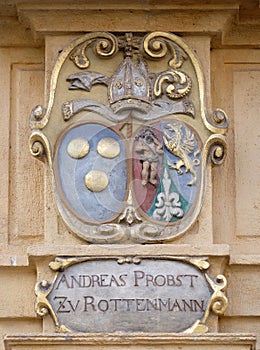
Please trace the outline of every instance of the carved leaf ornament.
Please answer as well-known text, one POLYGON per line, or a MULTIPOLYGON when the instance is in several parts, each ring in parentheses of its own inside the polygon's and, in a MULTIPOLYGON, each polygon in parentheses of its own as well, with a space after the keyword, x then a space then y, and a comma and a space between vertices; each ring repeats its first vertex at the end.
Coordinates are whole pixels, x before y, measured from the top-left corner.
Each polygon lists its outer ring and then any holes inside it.
POLYGON ((182 39, 170 33, 154 32, 143 37, 138 34, 127 33, 123 36, 102 32, 87 34, 71 42, 59 55, 51 77, 49 100, 47 108, 38 105, 33 110, 30 117, 31 134, 30 147, 32 155, 42 160, 47 159, 52 175, 55 198, 59 212, 67 226, 77 235, 89 242, 101 243, 136 242, 154 243, 173 239, 187 232, 196 220, 201 209, 204 190, 206 165, 210 161, 214 164, 221 164, 225 156, 226 146, 225 135, 228 124, 226 114, 219 108, 209 115, 205 107, 204 84, 203 75, 196 55, 182 39))

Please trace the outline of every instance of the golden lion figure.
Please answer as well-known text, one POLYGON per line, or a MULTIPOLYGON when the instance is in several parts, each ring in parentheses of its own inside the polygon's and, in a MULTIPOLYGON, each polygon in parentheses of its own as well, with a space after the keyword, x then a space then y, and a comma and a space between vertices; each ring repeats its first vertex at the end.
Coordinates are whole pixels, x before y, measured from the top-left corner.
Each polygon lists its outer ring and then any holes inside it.
POLYGON ((197 158, 193 159, 188 155, 193 153, 195 158, 200 152, 200 150, 194 151, 196 144, 196 140, 194 139, 194 135, 189 129, 184 126, 185 130, 185 136, 183 135, 182 126, 180 123, 172 123, 166 125, 164 129, 163 140, 166 147, 168 151, 180 159, 180 160, 174 163, 168 162, 168 166, 173 169, 177 170, 178 174, 183 174, 183 170, 180 168, 185 167, 185 171, 186 173, 190 172, 193 176, 193 179, 186 185, 191 186, 196 184, 197 176, 194 167, 199 165, 201 161, 197 158))

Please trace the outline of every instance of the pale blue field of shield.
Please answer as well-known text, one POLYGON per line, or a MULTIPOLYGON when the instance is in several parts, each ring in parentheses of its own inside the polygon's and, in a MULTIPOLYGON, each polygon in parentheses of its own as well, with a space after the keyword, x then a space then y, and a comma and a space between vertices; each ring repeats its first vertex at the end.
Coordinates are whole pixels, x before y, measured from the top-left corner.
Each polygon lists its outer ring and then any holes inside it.
POLYGON ((75 214, 84 221, 92 223, 105 222, 114 217, 121 210, 126 194, 127 180, 126 157, 123 143, 118 134, 109 128, 99 124, 89 123, 76 126, 68 131, 63 138, 59 147, 57 159, 58 163, 58 182, 68 204, 75 214), (108 184, 106 188, 99 192, 95 192, 88 189, 85 184, 85 176, 92 170, 96 170, 101 171, 107 175, 108 180, 108 184), (120 152, 115 158, 107 158, 100 155, 97 151, 98 142, 105 138, 111 138, 117 141, 120 146, 120 152), (87 140, 89 144, 89 151, 87 155, 80 159, 76 159, 69 156, 67 149, 69 143, 75 138, 82 138, 87 140))

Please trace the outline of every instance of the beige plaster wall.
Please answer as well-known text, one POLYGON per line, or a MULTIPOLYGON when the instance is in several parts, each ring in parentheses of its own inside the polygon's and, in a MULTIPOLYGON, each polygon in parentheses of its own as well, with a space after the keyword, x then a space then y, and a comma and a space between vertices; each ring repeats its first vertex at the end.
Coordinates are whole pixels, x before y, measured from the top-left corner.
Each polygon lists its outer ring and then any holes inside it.
MULTIPOLYGON (((210 111, 216 107, 224 109, 230 119, 227 156, 224 165, 209 169, 204 207, 192 231, 168 245, 139 246, 137 249, 151 255, 154 251, 176 255, 209 256, 212 274, 224 273, 228 280, 227 293, 229 304, 226 314, 218 320, 215 316, 209 323, 211 332, 222 334, 253 333, 260 337, 260 311, 259 292, 260 286, 259 181, 259 138, 260 38, 259 34, 260 22, 259 7, 254 0, 244 1, 137 1, 129 2, 103 1, 97 6, 95 1, 57 2, 44 2, 38 1, 23 3, 15 0, 0 2, 0 99, 2 109, 0 119, 0 192, 1 196, 0 209, 0 350, 4 349, 3 337, 15 334, 42 334, 47 336, 54 331, 53 323, 49 318, 42 320, 36 316, 34 309, 34 286, 37 280, 44 278, 48 272, 48 262, 56 255, 105 254, 106 248, 88 245, 68 231, 57 213, 54 203, 49 171, 46 165, 31 157, 28 146, 30 132, 28 119, 31 109, 37 104, 46 105, 50 74, 59 50, 74 37, 91 30, 126 31, 144 31, 159 30, 170 31, 183 36, 200 58, 206 81, 207 107, 210 111)), ((238 344, 234 337, 223 344, 218 336, 219 346, 211 342, 201 344, 199 348, 215 349, 252 348, 253 340, 238 344)), ((120 340, 117 349, 151 349, 155 347, 151 344, 132 346, 128 344, 120 345, 120 340)), ((35 349, 33 345, 16 345, 20 342, 12 339, 10 349, 35 349)), ((137 251, 135 247, 117 247, 111 248, 116 253, 137 251)), ((170 349, 177 341, 173 339, 171 344, 162 343, 159 348, 170 349)), ((190 348, 189 339, 178 345, 182 349, 190 348)), ((49 340, 45 338, 38 348, 46 348, 49 340)), ((76 342, 73 349, 77 349, 83 346, 76 342)), ((260 350, 260 339, 255 347, 260 350)))

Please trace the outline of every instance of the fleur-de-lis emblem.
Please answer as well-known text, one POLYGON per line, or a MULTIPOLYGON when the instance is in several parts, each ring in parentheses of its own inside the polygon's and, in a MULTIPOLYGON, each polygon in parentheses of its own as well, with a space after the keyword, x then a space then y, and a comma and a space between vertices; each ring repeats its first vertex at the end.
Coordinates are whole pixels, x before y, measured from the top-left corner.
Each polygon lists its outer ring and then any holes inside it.
POLYGON ((169 177, 167 169, 165 169, 164 176, 162 181, 164 189, 164 192, 160 192, 157 196, 157 201, 155 205, 157 209, 154 210, 153 217, 154 219, 158 220, 162 219, 167 222, 170 222, 173 216, 180 218, 183 217, 184 213, 182 209, 181 208, 181 203, 179 199, 179 194, 175 192, 170 192, 171 181, 169 177))
POLYGON ((70 231, 90 243, 157 243, 174 239, 188 231, 199 215, 205 190, 205 180, 207 164, 210 160, 215 164, 221 164, 225 156, 228 120, 224 111, 217 109, 212 114, 206 110, 203 73, 192 49, 180 38, 171 33, 157 32, 149 33, 144 36, 140 33, 120 35, 103 32, 93 32, 77 38, 66 47, 58 57, 50 79, 49 99, 47 108, 37 105, 32 111, 30 117, 31 134, 30 139, 31 154, 41 160, 47 159, 52 175, 53 192, 59 214, 70 231))

